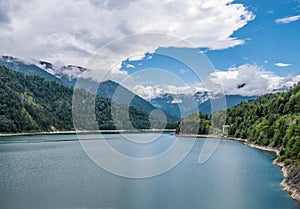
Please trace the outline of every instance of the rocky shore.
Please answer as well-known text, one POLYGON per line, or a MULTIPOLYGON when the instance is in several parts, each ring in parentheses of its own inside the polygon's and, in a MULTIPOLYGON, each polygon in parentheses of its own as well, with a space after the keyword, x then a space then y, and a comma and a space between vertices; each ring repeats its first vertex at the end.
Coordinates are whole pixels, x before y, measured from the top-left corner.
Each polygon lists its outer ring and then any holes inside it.
POLYGON ((258 149, 270 152, 273 152, 277 156, 275 160, 274 159, 273 164, 278 166, 280 167, 284 177, 283 181, 281 183, 282 188, 289 193, 290 193, 291 197, 300 203, 300 167, 298 167, 294 165, 284 166, 284 163, 280 161, 280 152, 278 149, 271 147, 265 146, 261 146, 248 141, 247 139, 244 139, 232 137, 228 137, 220 135, 202 135, 180 134, 180 136, 191 137, 215 138, 220 138, 224 139, 240 141, 247 145, 248 146, 258 149))
POLYGON ((295 165, 291 165, 286 167, 284 166, 282 166, 282 171, 285 177, 281 184, 284 189, 290 193, 292 198, 296 200, 300 203, 300 170, 299 166, 298 169, 295 165))
POLYGON ((300 203, 300 168, 295 165, 293 165, 285 166, 283 162, 280 161, 280 152, 278 149, 270 147, 257 145, 252 143, 245 139, 236 138, 232 137, 228 137, 228 139, 242 141, 247 145, 254 148, 266 151, 275 153, 277 157, 272 163, 280 167, 284 177, 283 181, 281 183, 282 188, 289 193, 290 193, 291 197, 300 203))
MULTIPOLYGON (((215 138, 221 138, 231 140, 241 141, 248 146, 258 149, 266 151, 275 153, 277 157, 273 162, 273 163, 281 168, 284 178, 281 185, 285 191, 289 192, 292 198, 296 200, 300 203, 300 168, 295 165, 284 166, 283 162, 280 161, 280 150, 270 147, 257 145, 252 143, 245 139, 238 138, 232 137, 226 137, 219 135, 212 134, 210 135, 183 134, 181 134, 178 136, 192 137, 215 138)), ((95 131, 66 131, 46 132, 24 133, 2 134, 0 132, 0 136, 10 136, 34 135, 57 134, 72 134, 97 133, 125 133, 129 132, 132 133, 132 131, 124 130, 99 130, 95 131)), ((173 130, 155 129, 150 130, 144 130, 142 131, 149 132, 175 131, 173 130)))

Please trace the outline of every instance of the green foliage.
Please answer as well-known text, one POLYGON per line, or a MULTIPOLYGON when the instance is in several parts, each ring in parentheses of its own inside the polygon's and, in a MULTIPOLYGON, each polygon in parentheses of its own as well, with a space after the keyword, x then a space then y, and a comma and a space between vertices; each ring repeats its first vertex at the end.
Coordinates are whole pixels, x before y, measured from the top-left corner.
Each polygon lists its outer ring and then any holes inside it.
POLYGON ((284 165, 287 166, 291 164, 293 162, 289 159, 285 159, 284 161, 284 165))
POLYGON ((222 129, 223 125, 225 125, 226 121, 226 111, 220 111, 218 112, 214 112, 211 117, 211 124, 214 128, 218 129, 222 129))
POLYGON ((176 129, 176 134, 207 134, 209 133, 210 125, 210 120, 208 116, 201 113, 196 113, 189 116, 190 117, 181 120, 176 129))
MULTIPOLYGON (((0 67, 0 132, 6 133, 25 132, 64 130, 74 130, 74 126, 79 129, 91 130, 100 129, 108 129, 110 130, 118 128, 125 129, 146 129, 150 128, 149 113, 130 106, 122 105, 113 105, 118 107, 114 113, 119 116, 117 121, 113 121, 111 113, 111 101, 102 97, 94 95, 85 90, 79 89, 73 90, 73 88, 67 87, 54 81, 48 81, 43 78, 36 75, 31 76, 18 72, 12 71, 4 67, 0 67), (72 110, 72 104, 73 92, 76 96, 78 105, 73 109, 76 113, 75 125, 73 123, 72 110), (83 103, 91 100, 95 102, 95 109, 88 111, 83 103), (129 114, 129 122, 124 116, 125 114, 129 114)), ((167 128, 173 128, 177 125, 176 121, 168 121, 167 128)), ((160 123, 159 119, 152 118, 156 125, 160 123)))
POLYGON ((230 125, 229 134, 238 137, 247 138, 251 141, 260 145, 275 147, 281 149, 280 155, 285 164, 295 163, 300 161, 300 85, 296 85, 287 92, 274 94, 267 94, 262 96, 257 100, 235 106, 227 110, 227 114, 226 123, 230 125))
POLYGON ((281 150, 280 153, 280 158, 286 165, 291 164, 300 164, 300 84, 297 84, 287 92, 272 94, 267 94, 262 96, 255 100, 240 104, 230 108, 226 111, 220 111, 213 114, 210 119, 206 119, 202 114, 194 114, 182 120, 177 128, 177 133, 194 133, 207 134, 210 128, 217 129, 220 129, 224 123, 230 125, 228 132, 229 136, 240 137, 249 140, 259 145, 275 147, 281 150), (205 129, 201 128, 205 125, 205 129))

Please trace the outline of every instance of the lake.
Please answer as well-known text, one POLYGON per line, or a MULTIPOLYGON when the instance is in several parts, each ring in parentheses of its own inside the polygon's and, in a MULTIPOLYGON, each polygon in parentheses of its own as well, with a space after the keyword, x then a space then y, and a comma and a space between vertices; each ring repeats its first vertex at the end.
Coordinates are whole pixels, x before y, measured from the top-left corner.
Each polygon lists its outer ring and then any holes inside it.
MULTIPOLYGON (((237 141, 221 140, 212 156, 203 164, 198 163, 199 153, 205 142, 205 139, 197 139, 191 150, 181 162, 170 170, 154 177, 136 179, 117 176, 103 169, 93 162, 83 150, 75 134, 68 135, 44 135, 22 136, 0 137, 0 208, 6 209, 23 208, 33 209, 38 208, 88 208, 111 209, 257 209, 300 209, 298 203, 291 199, 288 193, 282 190, 280 183, 283 178, 280 168, 271 163, 275 156, 270 153, 251 148, 237 141)), ((108 134, 104 135, 110 146, 126 155, 141 158, 146 158, 160 153, 172 145, 177 138, 170 133, 164 133, 154 142, 147 142, 136 148, 119 134, 108 134)), ((135 133, 127 136, 142 140, 150 137, 151 133, 135 133)), ((98 134, 85 134, 86 140, 97 140, 98 134)), ((101 151, 101 147, 94 147, 101 151)), ((103 156, 108 158, 112 156, 103 156)))

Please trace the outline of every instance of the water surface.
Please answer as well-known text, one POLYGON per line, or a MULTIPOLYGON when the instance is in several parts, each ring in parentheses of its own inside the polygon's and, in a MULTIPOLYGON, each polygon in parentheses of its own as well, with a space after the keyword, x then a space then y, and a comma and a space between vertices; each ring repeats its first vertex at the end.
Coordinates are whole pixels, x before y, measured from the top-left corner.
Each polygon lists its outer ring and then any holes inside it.
MULTIPOLYGON (((144 179, 133 179, 116 176, 104 170, 91 161, 81 147, 75 135, 38 135, 34 136, 0 137, 0 208, 6 209, 21 208, 102 208, 131 209, 275 209, 300 209, 299 205, 281 188, 280 183, 283 178, 279 167, 272 164, 274 158, 272 154, 248 147, 236 141, 222 140, 211 158, 205 164, 198 164, 199 153, 205 141, 204 139, 198 139, 191 151, 184 160, 168 172, 158 176, 144 179)), ((134 148, 129 142, 117 134, 105 134, 111 146, 123 153, 135 157, 147 157, 158 154, 173 144, 176 137, 167 133, 154 143, 147 143, 134 148)), ((148 133, 134 134, 133 136, 141 139, 149 137, 148 133)), ((97 140, 97 134, 87 134, 86 138, 90 140, 97 140)))

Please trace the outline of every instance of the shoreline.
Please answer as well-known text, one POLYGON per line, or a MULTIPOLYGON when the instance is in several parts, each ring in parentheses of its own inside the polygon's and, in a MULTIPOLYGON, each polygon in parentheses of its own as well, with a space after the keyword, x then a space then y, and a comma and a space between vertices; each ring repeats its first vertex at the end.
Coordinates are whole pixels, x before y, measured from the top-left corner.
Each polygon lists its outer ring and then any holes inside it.
POLYGON ((79 130, 65 131, 61 131, 43 132, 29 132, 11 133, 0 133, 0 139, 1 137, 14 136, 21 136, 40 135, 55 135, 74 134, 87 134, 106 133, 147 133, 166 132, 175 132, 175 129, 142 129, 140 130, 79 130))
POLYGON ((287 179, 289 174, 289 170, 288 169, 284 164, 284 163, 279 160, 280 155, 280 151, 277 149, 265 146, 260 146, 252 143, 246 142, 245 144, 251 147, 265 151, 272 152, 276 154, 276 158, 274 159, 272 163, 277 166, 281 168, 281 172, 282 172, 284 178, 280 184, 283 188, 284 190, 290 194, 291 198, 295 200, 300 204, 300 191, 297 191, 292 185, 288 185, 287 183, 287 179))
POLYGON ((276 154, 276 158, 271 163, 281 168, 281 172, 282 172, 284 178, 280 184, 284 190, 290 194, 291 198, 295 200, 300 204, 300 191, 296 191, 298 190, 292 187, 294 186, 287 184, 287 179, 289 174, 289 170, 288 169, 284 164, 284 163, 280 161, 280 151, 279 149, 267 146, 264 146, 258 145, 248 141, 247 139, 244 139, 232 137, 228 137, 228 139, 240 141, 243 141, 244 144, 250 147, 264 151, 271 152, 275 154, 276 154))
POLYGON ((246 145, 250 147, 264 151, 275 153, 276 157, 271 163, 281 168, 281 172, 282 172, 284 178, 280 184, 282 186, 283 190, 289 193, 292 199, 293 199, 298 202, 299 205, 300 203, 300 191, 296 191, 298 190, 292 187, 294 186, 287 184, 287 179, 289 174, 289 170, 288 169, 284 164, 284 163, 279 160, 280 154, 280 150, 272 147, 258 145, 253 143, 246 139, 239 138, 233 137, 229 137, 220 135, 206 134, 208 135, 198 134, 183 134, 178 136, 190 137, 194 137, 213 138, 219 138, 227 140, 233 140, 241 142, 246 145))
MULTIPOLYGON (((295 200, 300 204, 300 192, 292 186, 287 184, 287 178, 289 174, 289 170, 287 168, 279 159, 280 155, 280 151, 278 149, 266 146, 258 145, 248 141, 247 139, 232 137, 223 136, 219 134, 183 134, 177 135, 176 136, 190 137, 213 138, 218 138, 228 140, 232 140, 241 142, 246 145, 250 147, 264 151, 275 153, 276 157, 271 163, 280 167, 284 178, 280 184, 284 190, 290 194, 291 198, 295 200)), ((20 136, 41 135, 49 135, 80 134, 107 133, 113 133, 138 133, 142 132, 145 133, 168 132, 175 132, 175 129, 144 129, 140 130, 88 130, 66 131, 40 132, 34 132, 12 133, 0 133, 0 137, 15 136, 20 136)))

